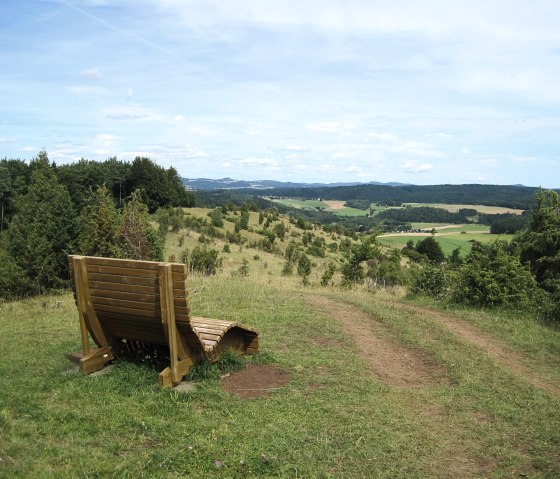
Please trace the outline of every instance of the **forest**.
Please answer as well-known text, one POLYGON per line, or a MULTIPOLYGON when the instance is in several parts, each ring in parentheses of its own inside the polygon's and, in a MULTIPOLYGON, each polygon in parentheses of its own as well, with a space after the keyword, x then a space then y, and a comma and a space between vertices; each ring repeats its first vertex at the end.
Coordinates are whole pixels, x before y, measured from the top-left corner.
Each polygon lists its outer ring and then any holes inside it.
MULTIPOLYGON (((474 204, 524 209, 528 209, 534 205, 534 196, 538 188, 521 186, 473 184, 469 185, 432 185, 428 186, 414 185, 391 186, 383 185, 364 185, 321 188, 273 189, 267 191, 267 195, 283 197, 294 197, 306 199, 320 198, 335 200, 366 200, 370 203, 374 202, 382 204, 398 204, 410 202, 425 203, 474 204)), ((242 190, 249 192, 253 190, 242 190)))

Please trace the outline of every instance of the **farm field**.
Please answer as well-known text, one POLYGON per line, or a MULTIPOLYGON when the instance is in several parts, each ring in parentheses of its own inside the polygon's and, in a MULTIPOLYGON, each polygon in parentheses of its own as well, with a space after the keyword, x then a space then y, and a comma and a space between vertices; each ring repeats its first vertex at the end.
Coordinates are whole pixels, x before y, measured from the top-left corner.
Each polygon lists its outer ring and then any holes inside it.
POLYGON ((481 213, 492 214, 498 214, 511 213, 520 215, 525 210, 519 209, 509 208, 493 206, 482 205, 462 204, 452 204, 430 203, 405 203, 412 207, 420 207, 424 206, 426 207, 441 208, 451 212, 457 212, 461 209, 466 208, 470 209, 474 209, 481 213))
MULTIPOLYGON (((513 237, 513 235, 504 234, 500 235, 494 235, 487 233, 478 233, 468 232, 465 234, 454 232, 448 233, 447 230, 442 230, 442 233, 437 233, 434 237, 439 243, 445 255, 450 255, 455 248, 460 248, 460 256, 465 257, 472 248, 472 241, 476 241, 484 243, 497 240, 510 241, 513 237)), ((391 247, 401 249, 412 239, 415 243, 426 237, 431 236, 431 233, 414 233, 410 234, 404 233, 400 234, 396 233, 394 234, 382 235, 377 237, 378 243, 391 247)))
POLYGON ((366 215, 366 211, 355 208, 345 207, 344 205, 345 201, 315 200, 301 200, 285 198, 286 199, 273 199, 274 202, 298 209, 307 209, 311 210, 324 209, 324 210, 340 216, 350 216, 354 217, 366 215))
MULTIPOLYGON (((366 212, 360 209, 344 207, 344 201, 314 200, 303 200, 297 199, 286 198, 282 199, 275 199, 272 201, 298 209, 304 209, 315 210, 319 208, 341 216, 365 216, 366 212)), ((406 203, 405 205, 413 207, 428 207, 445 209, 450 212, 458 212, 461 208, 476 209, 479 213, 493 214, 500 214, 511 213, 520 215, 525 210, 483 205, 461 204, 425 203, 406 203)), ((371 205, 371 209, 374 214, 393 208, 403 208, 401 207, 393 207, 377 206, 374 201, 371 205)))
POLYGON ((473 232, 483 232, 490 233, 490 227, 486 225, 476 224, 466 224, 458 225, 454 224, 432 223, 412 223, 412 228, 415 229, 427 230, 436 229, 437 232, 446 233, 459 232, 465 231, 470 233, 473 232))

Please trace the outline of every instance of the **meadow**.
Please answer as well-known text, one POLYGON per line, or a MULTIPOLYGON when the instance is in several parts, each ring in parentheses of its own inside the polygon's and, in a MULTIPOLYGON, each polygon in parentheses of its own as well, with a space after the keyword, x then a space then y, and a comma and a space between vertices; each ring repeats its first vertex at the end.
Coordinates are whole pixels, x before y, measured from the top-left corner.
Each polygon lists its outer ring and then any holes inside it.
POLYGON ((353 217, 366 216, 367 211, 354 208, 343 206, 344 202, 342 201, 316 200, 308 200, 285 198, 280 199, 273 199, 274 202, 297 209, 308 210, 316 210, 321 209, 340 216, 348 216, 353 217))
MULTIPOLYGON (((240 245, 231 245, 231 253, 221 252, 222 266, 215 276, 192 275, 190 299, 193 314, 242 322, 260 331, 261 353, 247 362, 278 367, 290 374, 290 382, 259 397, 244 400, 224 390, 220 377, 197 378, 195 390, 185 392, 157 387, 158 369, 149 361, 116 360, 108 374, 85 376, 65 356, 81 349, 77 312, 71 292, 0 303, 0 477, 115 477, 120 478, 177 477, 302 477, 307 478, 424 477, 556 477, 560 467, 560 331, 525 314, 510 311, 455 308, 407 298, 399 288, 387 289, 322 287, 318 284, 328 258, 313 258, 314 266, 306 288, 298 276, 280 276, 283 257, 240 245), (237 274, 244 259, 248 264, 248 276, 237 274)), ((199 232, 183 231, 168 234, 166 254, 172 256, 201 244, 199 232)), ((242 231, 249 240, 258 238, 258 213, 251 213, 251 231, 242 231)), ((211 238, 210 245, 222 251, 225 241, 211 238)), ((209 210, 191 209, 189 214, 204 217, 209 210)), ((225 220, 224 230, 234 226, 225 220)), ((287 242, 278 242, 282 252, 287 242)), ((289 235, 302 233, 293 228, 289 235)))

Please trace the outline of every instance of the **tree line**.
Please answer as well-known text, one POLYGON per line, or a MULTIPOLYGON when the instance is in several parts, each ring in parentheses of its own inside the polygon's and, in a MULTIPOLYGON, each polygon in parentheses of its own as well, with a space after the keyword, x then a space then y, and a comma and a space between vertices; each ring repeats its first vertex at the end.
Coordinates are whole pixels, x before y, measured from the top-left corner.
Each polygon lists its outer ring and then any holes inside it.
POLYGON ((190 206, 194 204, 194 195, 185 189, 175 168, 164 169, 147 158, 137 158, 131 163, 121 162, 113 158, 103 162, 82 160, 74 164, 58 166, 50 162, 46 152, 42 151, 30 162, 4 159, 0 163, 1 222, 0 237, 0 298, 34 294, 69 286, 67 254, 76 253, 89 255, 158 260, 163 259, 163 237, 151 226, 149 213, 162 206, 190 206))

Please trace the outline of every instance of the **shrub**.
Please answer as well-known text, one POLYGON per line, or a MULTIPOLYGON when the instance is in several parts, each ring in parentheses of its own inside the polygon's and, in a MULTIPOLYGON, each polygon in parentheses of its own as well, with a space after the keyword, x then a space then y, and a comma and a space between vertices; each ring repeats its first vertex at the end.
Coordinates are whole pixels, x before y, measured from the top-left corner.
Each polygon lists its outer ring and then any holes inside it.
POLYGON ((507 245, 502 242, 495 242, 487 245, 475 243, 464 264, 458 271, 457 281, 453 290, 453 300, 458 303, 490 307, 502 306, 527 307, 531 302, 531 298, 536 288, 536 283, 529 270, 521 264, 519 257, 507 251, 507 245))
POLYGON ((196 246, 190 255, 188 266, 190 270, 202 273, 208 275, 216 274, 218 267, 221 267, 222 261, 219 257, 219 253, 217 249, 196 246))
POLYGON ((336 266, 333 262, 329 262, 327 265, 326 269, 321 278, 321 285, 324 286, 328 286, 329 283, 333 277, 335 272, 336 272, 336 266))
POLYGON ((442 267, 434 265, 426 264, 426 265, 417 269, 414 274, 410 291, 413 295, 424 295, 440 299, 444 298, 447 294, 449 290, 449 285, 450 281, 447 274, 442 267))

